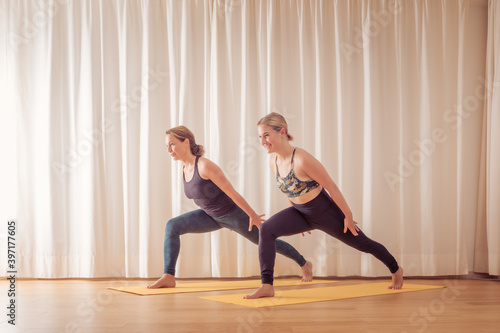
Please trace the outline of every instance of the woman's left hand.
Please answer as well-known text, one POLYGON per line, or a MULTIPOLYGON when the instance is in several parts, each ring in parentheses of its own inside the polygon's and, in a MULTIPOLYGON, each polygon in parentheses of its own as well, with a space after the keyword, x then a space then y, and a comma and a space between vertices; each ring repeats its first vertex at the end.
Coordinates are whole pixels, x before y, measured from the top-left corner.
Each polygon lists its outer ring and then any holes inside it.
POLYGON ((356 226, 357 222, 356 222, 351 218, 346 217, 344 221, 344 233, 346 233, 348 229, 351 231, 354 236, 356 236, 358 235, 357 231, 361 230, 356 226))
POLYGON ((252 230, 252 226, 255 225, 258 229, 262 223, 265 222, 265 219, 261 218, 266 214, 258 215, 257 214, 255 215, 250 217, 249 220, 249 227, 248 231, 250 231, 252 230))

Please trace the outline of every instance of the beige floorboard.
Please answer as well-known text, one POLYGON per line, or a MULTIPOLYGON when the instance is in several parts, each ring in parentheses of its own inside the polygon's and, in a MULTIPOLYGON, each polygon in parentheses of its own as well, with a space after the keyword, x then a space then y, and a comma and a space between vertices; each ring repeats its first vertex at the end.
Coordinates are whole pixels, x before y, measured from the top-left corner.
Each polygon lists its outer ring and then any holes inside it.
MULTIPOLYGON (((498 280, 450 278, 443 279, 406 279, 410 283, 448 286, 442 289, 314 303, 255 309, 201 299, 200 296, 234 294, 235 290, 197 293, 143 296, 109 290, 107 286, 143 285, 154 280, 119 280, 73 279, 51 280, 18 280, 16 286, 16 327, 8 324, 8 280, 0 280, 0 332, 48 332, 52 333, 123 332, 243 332, 247 333, 260 332, 361 332, 365 333, 378 332, 500 332, 500 284, 498 280)), ((341 279, 337 285, 363 284, 384 281, 379 279, 341 279)), ((281 287, 286 288, 313 288, 327 286, 320 284, 307 287, 281 287)), ((181 282, 194 282, 211 281, 182 279, 181 282)))

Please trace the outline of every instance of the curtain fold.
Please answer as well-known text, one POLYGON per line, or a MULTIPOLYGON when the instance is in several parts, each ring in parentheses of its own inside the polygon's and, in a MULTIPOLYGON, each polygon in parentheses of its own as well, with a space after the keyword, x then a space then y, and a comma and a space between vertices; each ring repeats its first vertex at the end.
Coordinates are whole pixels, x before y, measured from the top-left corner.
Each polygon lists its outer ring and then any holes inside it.
POLYGON ((484 94, 485 101, 484 108, 481 159, 481 175, 479 183, 478 212, 476 225, 475 271, 500 276, 500 207, 497 202, 500 195, 500 75, 500 3, 496 1, 488 1, 488 31, 485 80, 484 87, 480 92, 484 94))
MULTIPOLYGON (((498 5, 493 1, 401 1, 397 0, 355 1, 192 0, 32 1, 2 2, 3 30, 7 36, 0 66, 2 94, 12 112, 2 112, 2 121, 17 116, 18 130, 13 141, 17 145, 14 177, 18 194, 13 215, 19 219, 19 276, 46 278, 83 277, 157 277, 163 273, 163 235, 165 224, 172 217, 197 208, 182 192, 181 164, 171 161, 164 145, 165 129, 182 124, 191 129, 211 160, 218 164, 231 182, 257 212, 269 216, 289 206, 286 199, 275 186, 266 155, 257 141, 256 121, 272 110, 285 115, 296 146, 303 147, 319 159, 339 186, 364 232, 387 247, 409 275, 429 276, 466 274, 472 270, 498 274, 498 190, 498 88, 498 42, 493 38, 498 32, 498 5)), ((183 235, 177 269, 178 277, 245 277, 259 275, 257 246, 228 229, 206 234, 183 235)), ((348 247, 321 232, 313 231, 311 235, 283 237, 313 263, 315 276, 385 276, 390 273, 378 260, 348 247)), ((277 256, 276 275, 293 275, 301 272, 291 260, 277 256)))
MULTIPOLYGON (((7 240, 7 219, 15 219, 18 211, 14 208, 17 202, 17 188, 15 180, 17 176, 17 114, 12 111, 14 101, 8 90, 9 85, 16 84, 10 79, 12 67, 10 65, 11 61, 11 57, 8 46, 9 42, 8 29, 8 4, 4 2, 0 2, 0 151, 3 156, 9 156, 8 162, 2 164, 2 172, 0 172, 0 188, 4 189, 0 194, 0 214, 1 222, 0 239, 2 246, 7 240)), ((0 254, 0 259, 5 259, 4 254, 0 254)))

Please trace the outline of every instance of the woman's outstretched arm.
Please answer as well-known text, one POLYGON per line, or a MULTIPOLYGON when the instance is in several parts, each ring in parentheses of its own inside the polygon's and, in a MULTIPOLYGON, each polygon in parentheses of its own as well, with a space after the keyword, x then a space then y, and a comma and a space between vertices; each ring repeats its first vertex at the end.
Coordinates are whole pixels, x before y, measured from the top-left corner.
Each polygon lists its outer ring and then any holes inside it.
POLYGON ((265 214, 259 215, 257 214, 248 203, 234 188, 218 165, 206 158, 200 158, 198 164, 198 169, 201 177, 205 179, 209 179, 233 200, 235 204, 239 206, 249 217, 249 232, 254 224, 258 228, 265 220, 262 218, 265 214))
POLYGON ((294 165, 295 173, 305 174, 307 177, 316 181, 327 190, 329 194, 345 215, 344 228, 344 234, 349 229, 356 237, 358 229, 353 219, 353 214, 340 190, 321 163, 313 156, 303 149, 297 149, 294 165))

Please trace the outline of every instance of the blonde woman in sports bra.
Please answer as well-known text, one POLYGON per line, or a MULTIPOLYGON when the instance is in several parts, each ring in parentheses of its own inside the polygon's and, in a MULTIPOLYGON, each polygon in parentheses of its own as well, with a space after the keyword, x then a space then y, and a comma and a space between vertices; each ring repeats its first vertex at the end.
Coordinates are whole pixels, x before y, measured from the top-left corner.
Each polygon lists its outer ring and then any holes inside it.
POLYGON ((251 299, 274 296, 273 275, 276 252, 273 245, 277 238, 306 232, 315 229, 321 230, 338 239, 346 244, 363 252, 372 254, 387 266, 392 275, 392 282, 389 289, 401 289, 403 284, 403 270, 385 247, 369 238, 360 230, 344 197, 321 163, 306 151, 300 148, 293 147, 290 142, 293 138, 288 132, 287 122, 282 115, 273 112, 264 117, 257 123, 260 142, 269 155, 274 152, 275 156, 270 158, 269 165, 276 177, 276 183, 278 187, 289 199, 292 206, 274 215, 260 226, 259 257, 261 269, 261 287, 243 298, 251 299))

